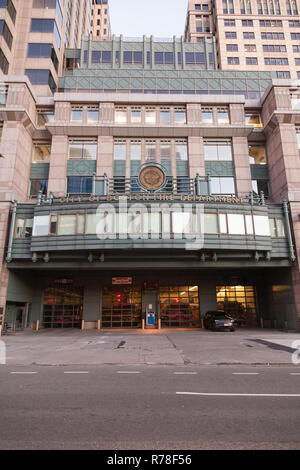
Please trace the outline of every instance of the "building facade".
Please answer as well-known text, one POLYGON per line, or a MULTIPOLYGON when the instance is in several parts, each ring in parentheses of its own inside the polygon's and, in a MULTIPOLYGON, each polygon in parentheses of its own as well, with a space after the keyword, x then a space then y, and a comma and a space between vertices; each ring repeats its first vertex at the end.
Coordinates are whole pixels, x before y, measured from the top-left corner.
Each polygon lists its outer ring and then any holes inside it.
POLYGON ((95 40, 96 39, 103 40, 107 39, 111 39, 111 30, 109 8, 108 0, 92 0, 92 10, 91 33, 95 40))
POLYGON ((207 1, 189 0, 185 31, 185 41, 195 42, 204 37, 213 38, 216 44, 218 68, 222 70, 240 70, 251 71, 262 70, 275 72, 278 78, 290 78, 295 79, 300 78, 300 37, 299 2, 292 0, 253 1, 245 0, 219 0, 207 1))
MULTIPOLYGON (((221 70, 217 38, 212 21, 202 35, 157 42, 154 37, 128 41, 114 35, 111 40, 83 36, 79 47, 72 41, 64 53, 64 71, 58 76, 56 93, 32 83, 24 72, 2 75, 0 93, 0 259, 0 315, 13 330, 28 328, 200 328, 207 310, 228 310, 242 326, 298 330, 300 325, 300 273, 298 260, 300 249, 299 215, 300 211, 300 80, 278 79, 277 68, 221 70)), ((194 9, 215 14, 216 2, 207 2, 207 6, 193 2, 194 9)), ((190 8, 188 24, 192 28, 194 10, 190 8)), ((203 12, 202 24, 208 23, 203 12)))
POLYGON ((1 2, 0 9, 1 34, 0 39, 0 73, 12 75, 27 76, 34 87, 35 92, 40 96, 52 96, 57 86, 58 78, 62 75, 64 67, 64 57, 65 47, 78 48, 81 44, 81 36, 89 34, 91 25, 91 0, 64 0, 26 0, 26 2, 19 0, 6 0, 1 2))

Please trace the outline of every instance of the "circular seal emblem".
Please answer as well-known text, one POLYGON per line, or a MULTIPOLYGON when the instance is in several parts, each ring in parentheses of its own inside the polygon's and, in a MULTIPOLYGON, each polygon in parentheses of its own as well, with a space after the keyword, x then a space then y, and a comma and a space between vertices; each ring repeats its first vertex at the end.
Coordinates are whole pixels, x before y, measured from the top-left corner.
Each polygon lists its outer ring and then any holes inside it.
POLYGON ((145 167, 141 170, 139 177, 139 179, 141 186, 148 190, 152 191, 156 191, 163 187, 165 183, 165 175, 162 169, 154 165, 150 165, 145 167))

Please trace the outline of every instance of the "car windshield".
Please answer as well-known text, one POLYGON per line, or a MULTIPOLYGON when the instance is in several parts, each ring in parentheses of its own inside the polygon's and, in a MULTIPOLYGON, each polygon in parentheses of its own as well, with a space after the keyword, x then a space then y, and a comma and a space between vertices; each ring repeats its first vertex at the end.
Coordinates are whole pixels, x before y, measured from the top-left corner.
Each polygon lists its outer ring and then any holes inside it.
POLYGON ((213 318, 218 319, 231 319, 230 315, 226 314, 227 313, 223 313, 219 312, 221 313, 215 313, 213 314, 213 318))

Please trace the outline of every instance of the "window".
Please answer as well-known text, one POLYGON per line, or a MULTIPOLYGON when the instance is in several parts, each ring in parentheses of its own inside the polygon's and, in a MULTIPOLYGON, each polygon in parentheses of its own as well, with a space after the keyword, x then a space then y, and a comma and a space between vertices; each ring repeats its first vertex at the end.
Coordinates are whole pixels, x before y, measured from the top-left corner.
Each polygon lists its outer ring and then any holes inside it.
POLYGON ((175 108, 174 111, 174 123, 177 124, 186 124, 186 112, 185 108, 175 108))
POLYGON ((285 225, 283 219, 275 218, 271 218, 269 219, 270 229, 270 233, 272 238, 284 238, 286 237, 285 230, 285 225))
POLYGON ((30 81, 33 85, 49 85, 50 89, 54 93, 56 89, 56 84, 52 75, 51 71, 46 69, 27 69, 26 68, 25 73, 28 77, 30 81))
POLYGON ((204 144, 204 157, 205 161, 232 161, 232 151, 231 142, 229 141, 205 141, 204 144))
POLYGON ((32 162, 35 163, 42 163, 49 162, 50 160, 51 148, 51 144, 49 143, 34 143, 33 145, 33 149, 32 162))
POLYGON ((253 25, 253 20, 242 20, 242 26, 245 27, 252 27, 253 25))
POLYGON ((90 123, 98 123, 99 119, 99 110, 98 106, 90 107, 88 107, 87 114, 87 122, 90 123))
POLYGON ((213 109, 211 108, 202 108, 202 122, 206 124, 212 124, 213 122, 213 109))
POLYGON ((54 111, 49 109, 45 109, 43 110, 38 110, 37 113, 37 126, 40 128, 44 128, 46 123, 53 122, 54 118, 54 111))
POLYGON ((121 124, 127 123, 127 108, 123 107, 117 107, 115 111, 115 122, 121 124))
POLYGON ((227 108, 217 108, 217 114, 218 124, 229 124, 229 112, 227 108))
POLYGON ((31 198, 36 198, 38 195, 40 193, 44 195, 48 194, 47 193, 48 187, 48 180, 46 179, 31 179, 30 184, 30 189, 29 194, 31 198))
POLYGON ((81 176, 79 177, 68 177, 67 180, 67 193, 70 194, 91 194, 92 192, 92 177, 85 176, 81 176))
POLYGON ((261 179, 262 180, 252 180, 252 188, 254 193, 258 195, 262 192, 264 193, 265 197, 269 197, 270 194, 269 189, 269 182, 270 181, 261 179))
POLYGON ((227 59, 228 65, 238 65, 239 63, 239 57, 228 57, 227 59))
POLYGON ((255 33, 253 32, 243 32, 243 38, 246 39, 255 39, 255 33))
POLYGON ((282 27, 282 21, 280 20, 260 20, 259 23, 260 23, 260 27, 266 27, 264 28, 271 27, 282 27))
POLYGON ((45 33, 54 33, 55 38, 58 46, 60 49, 61 44, 61 40, 56 23, 57 22, 53 19, 45 19, 40 18, 36 19, 32 19, 31 22, 31 26, 30 31, 32 32, 45 33))
POLYGON ((32 236, 47 236, 49 233, 49 227, 50 217, 51 216, 48 215, 44 216, 35 216, 34 218, 32 236))
POLYGON ((11 51, 12 46, 13 38, 12 34, 9 28, 4 20, 0 20, 0 35, 2 35, 4 37, 5 41, 11 51))
POLYGON ((156 141, 154 140, 146 140, 145 143, 145 158, 146 162, 151 161, 156 161, 156 141))
POLYGON ((3 84, 0 84, 0 103, 1 105, 5 105, 7 100, 8 86, 3 84))
POLYGON ((288 65, 288 58, 284 58, 280 57, 282 58, 264 58, 264 61, 266 65, 288 65))
POLYGON ((226 50, 230 52, 233 51, 238 51, 238 45, 236 44, 226 44, 226 50))
POLYGON ((15 238, 19 239, 23 239, 30 238, 32 235, 33 221, 33 219, 29 219, 17 218, 16 223, 16 227, 15 238))
POLYGON ((246 57, 246 64, 249 65, 256 65, 258 64, 258 60, 257 57, 246 57))
POLYGON ((195 64, 205 64, 205 54, 203 53, 199 53, 187 52, 185 55, 186 64, 188 65, 191 64, 191 65, 195 64))
POLYGON ((254 215, 253 217, 254 221, 255 234, 259 236, 270 236, 270 228, 269 221, 268 217, 264 216, 258 216, 254 215))
POLYGON ((261 34, 261 38, 263 39, 278 40, 284 40, 284 33, 274 32, 262 32, 261 34))
POLYGON ((235 32, 225 32, 225 38, 228 39, 236 39, 237 37, 237 33, 235 32))
POLYGON ((245 44, 244 47, 244 51, 247 52, 256 52, 256 45, 254 44, 245 44))
POLYGON ((266 151, 264 146, 256 146, 250 145, 249 148, 249 152, 250 164, 260 165, 264 165, 267 164, 266 151))
POLYGON ((139 107, 132 107, 131 110, 131 123, 141 123, 141 108, 139 107))
POLYGON ((97 156, 97 142, 95 139, 89 140, 79 140, 71 139, 73 140, 69 140, 69 159, 79 159, 92 160, 96 160, 97 156))
POLYGON ((204 215, 204 233, 209 234, 217 234, 218 232, 218 223, 217 214, 211 214, 207 213, 205 214, 204 215))
POLYGON ((112 63, 112 52, 110 51, 92 51, 92 57, 91 59, 93 64, 99 64, 97 63, 104 64, 108 64, 112 63))
POLYGON ((0 3, 0 9, 2 8, 6 8, 10 16, 13 23, 15 24, 16 18, 16 10, 12 1, 13 0, 1 0, 0 3))
POLYGON ((212 194, 218 194, 231 195, 235 194, 235 181, 233 177, 211 177, 211 190, 212 194))
POLYGON ((235 24, 235 20, 224 20, 224 26, 227 27, 231 27, 233 26, 234 28, 235 24))
POLYGON ((75 106, 77 107, 72 107, 71 114, 71 121, 74 122, 82 122, 83 114, 83 108, 80 106, 75 106))
POLYGON ((52 61, 56 71, 58 71, 58 60, 53 44, 34 43, 30 43, 29 42, 28 47, 27 57, 32 58, 51 58, 52 61))
POLYGON ((154 55, 154 63, 158 65, 163 65, 174 64, 174 53, 172 52, 155 52, 154 55))
POLYGON ((289 79, 290 77, 290 72, 288 71, 276 71, 276 77, 282 79, 289 79))
POLYGON ((286 46, 284 45, 277 45, 271 44, 273 45, 263 45, 263 51, 266 52, 286 52, 286 46))
POLYGON ((9 70, 9 63, 6 57, 1 48, 0 49, 0 68, 4 74, 8 74, 9 70))
POLYGON ((160 123, 170 123, 170 119, 171 115, 170 112, 170 108, 160 108, 160 123))
POLYGON ((156 122, 156 109, 151 107, 146 107, 145 114, 145 123, 148 124, 155 124, 156 122))
POLYGON ((143 62, 143 53, 138 51, 137 52, 125 51, 123 54, 123 62, 126 64, 142 64, 143 62))
POLYGON ((260 128, 264 127, 262 125, 261 117, 259 113, 246 113, 245 116, 245 123, 249 125, 253 125, 255 129, 256 128, 260 128))

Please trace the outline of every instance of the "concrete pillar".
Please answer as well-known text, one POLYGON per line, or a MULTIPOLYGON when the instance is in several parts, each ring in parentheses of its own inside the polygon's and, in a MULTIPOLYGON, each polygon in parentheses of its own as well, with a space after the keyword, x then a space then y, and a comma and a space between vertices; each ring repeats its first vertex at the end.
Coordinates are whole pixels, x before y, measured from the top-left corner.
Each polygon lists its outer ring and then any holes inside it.
POLYGON ((68 136, 53 136, 52 141, 49 175, 48 188, 48 193, 52 192, 56 196, 65 196, 67 189, 67 175, 68 153, 68 149, 69 141, 68 136))
POLYGON ((108 178, 112 178, 113 176, 114 160, 113 156, 114 152, 114 142, 113 137, 109 136, 98 136, 98 144, 97 167, 97 171, 96 169, 97 176, 101 176, 105 173, 107 174, 108 178))
POLYGON ((248 195, 251 190, 252 192, 251 174, 250 163, 249 158, 247 137, 232 137, 232 143, 233 159, 235 171, 236 186, 237 196, 242 197, 248 195))
POLYGON ((204 148, 203 141, 203 137, 188 137, 188 142, 189 168, 190 178, 195 178, 198 172, 200 176, 205 176, 204 148))

